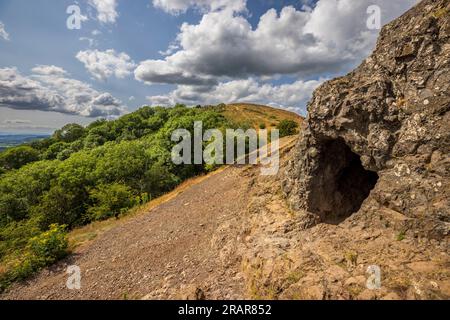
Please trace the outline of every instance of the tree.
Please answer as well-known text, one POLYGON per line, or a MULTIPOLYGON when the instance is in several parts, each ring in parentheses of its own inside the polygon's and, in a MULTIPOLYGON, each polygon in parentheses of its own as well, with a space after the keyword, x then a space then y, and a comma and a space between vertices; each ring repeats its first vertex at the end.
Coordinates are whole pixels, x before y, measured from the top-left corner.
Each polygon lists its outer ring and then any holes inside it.
POLYGON ((84 211, 84 202, 86 201, 87 195, 83 195, 82 193, 65 189, 60 186, 54 186, 48 191, 44 193, 39 204, 31 209, 31 215, 39 220, 41 229, 45 229, 52 224, 68 225, 69 227, 73 227, 81 223, 81 216, 84 211))
POLYGON ((279 130, 280 138, 283 137, 287 136, 294 135, 297 133, 298 124, 294 121, 290 120, 283 120, 278 124, 277 129, 279 130))
POLYGON ((115 183, 108 185, 101 185, 90 191, 90 198, 94 205, 88 209, 88 214, 91 220, 103 220, 114 216, 117 217, 122 213, 133 207, 137 203, 132 190, 132 189, 125 185, 117 183, 115 183))
POLYGON ((78 124, 68 124, 61 129, 56 131, 52 137, 58 141, 60 141, 70 143, 75 141, 83 137, 85 132, 85 131, 84 127, 78 124))
POLYGON ((18 169, 27 164, 35 161, 39 160, 39 152, 31 147, 27 146, 22 146, 14 148, 8 149, 0 154, 0 164, 5 170, 18 169))
POLYGON ((53 160, 57 158, 58 154, 65 150, 68 146, 69 144, 65 142, 56 142, 49 146, 47 150, 43 153, 42 158, 48 160, 53 160))

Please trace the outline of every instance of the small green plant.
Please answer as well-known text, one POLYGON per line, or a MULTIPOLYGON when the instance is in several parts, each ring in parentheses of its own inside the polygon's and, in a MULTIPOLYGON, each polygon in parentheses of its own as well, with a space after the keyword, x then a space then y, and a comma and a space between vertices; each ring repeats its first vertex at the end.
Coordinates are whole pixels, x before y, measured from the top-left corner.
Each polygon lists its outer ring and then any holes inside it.
POLYGON ((66 230, 66 226, 56 225, 58 224, 51 224, 49 230, 37 236, 30 239, 28 246, 30 252, 33 257, 43 266, 54 263, 56 261, 64 257, 67 253, 68 243, 66 230))
POLYGON ((349 265, 355 266, 357 265, 358 255, 356 252, 352 251, 348 251, 345 255, 345 259, 349 265))
POLYGON ((287 277, 287 282, 290 284, 294 284, 301 280, 305 275, 300 271, 297 270, 290 273, 287 277))
POLYGON ((403 241, 405 239, 406 235, 404 231, 400 232, 396 237, 396 240, 399 241, 403 241))
POLYGON ((259 126, 260 129, 262 130, 266 129, 266 124, 265 123, 261 123, 259 126))
POLYGON ((450 13, 448 9, 444 8, 441 8, 432 13, 433 17, 436 17, 434 18, 438 19, 442 17, 444 17, 450 13))

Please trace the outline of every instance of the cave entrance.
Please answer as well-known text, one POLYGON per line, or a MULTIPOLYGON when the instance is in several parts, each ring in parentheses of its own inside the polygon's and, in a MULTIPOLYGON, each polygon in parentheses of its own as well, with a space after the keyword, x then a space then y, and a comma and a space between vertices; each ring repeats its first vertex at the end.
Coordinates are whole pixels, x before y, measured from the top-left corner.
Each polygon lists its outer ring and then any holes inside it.
POLYGON ((320 153, 318 172, 312 180, 308 202, 309 211, 320 216, 322 223, 338 224, 359 210, 365 199, 369 196, 370 192, 375 186, 378 180, 378 173, 367 170, 363 167, 359 156, 350 150, 342 139, 327 141, 324 143, 320 153))

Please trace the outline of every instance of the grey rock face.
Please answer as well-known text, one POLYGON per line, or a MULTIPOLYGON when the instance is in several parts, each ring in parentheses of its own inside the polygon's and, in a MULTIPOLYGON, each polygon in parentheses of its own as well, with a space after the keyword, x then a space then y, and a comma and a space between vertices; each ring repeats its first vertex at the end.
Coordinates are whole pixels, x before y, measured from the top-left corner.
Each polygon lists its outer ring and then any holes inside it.
POLYGON ((407 229, 431 238, 441 239, 449 234, 450 216, 450 22, 450 2, 446 0, 424 0, 404 15, 383 28, 375 52, 355 70, 346 76, 329 81, 316 90, 308 107, 309 115, 294 157, 287 170, 283 183, 283 189, 292 209, 308 212, 310 217, 317 222, 338 223, 353 214, 370 215, 371 211, 386 207, 402 214, 405 218, 407 229))

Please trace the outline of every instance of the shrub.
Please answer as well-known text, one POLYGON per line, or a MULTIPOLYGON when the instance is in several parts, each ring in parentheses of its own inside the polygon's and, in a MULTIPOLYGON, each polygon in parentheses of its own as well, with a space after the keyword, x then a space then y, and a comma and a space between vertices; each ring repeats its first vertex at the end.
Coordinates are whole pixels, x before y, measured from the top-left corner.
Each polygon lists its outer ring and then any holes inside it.
POLYGON ((265 123, 261 123, 259 126, 260 129, 262 130, 266 129, 266 124, 265 123))
POLYGON ((55 224, 50 226, 49 230, 34 237, 29 240, 25 251, 17 252, 17 256, 6 263, 7 267, 6 271, 0 274, 0 292, 4 291, 13 281, 22 280, 28 277, 32 274, 66 256, 68 252, 68 240, 65 226, 57 225, 55 224))
POLYGON ((81 192, 83 191, 65 189, 58 185, 57 185, 44 193, 38 205, 32 207, 30 210, 31 215, 39 218, 41 227, 44 229, 55 223, 67 225, 71 227, 78 225, 81 221, 79 220, 81 215, 83 200, 88 197, 81 192))
POLYGON ((94 206, 88 209, 88 214, 92 220, 103 220, 114 216, 118 216, 122 213, 133 207, 137 202, 132 191, 128 186, 117 183, 107 185, 101 185, 97 188, 90 191, 90 198, 93 202, 94 206))
POLYGON ((55 140, 64 142, 69 143, 73 142, 79 139, 84 136, 85 132, 85 131, 84 127, 78 124, 67 124, 69 125, 65 125, 62 129, 55 131, 53 137, 55 140))
POLYGON ((34 258, 37 265, 42 267, 53 263, 58 260, 62 258, 67 254, 68 242, 66 230, 66 226, 56 225, 58 224, 52 224, 49 229, 49 230, 37 236, 30 239, 28 246, 30 254, 34 258))
POLYGON ((298 124, 294 121, 290 120, 283 120, 278 124, 277 129, 279 130, 280 138, 283 137, 293 135, 297 133, 298 124))
POLYGON ((31 147, 27 146, 21 146, 9 149, 8 149, 0 154, 0 166, 4 168, 5 170, 18 169, 27 164, 35 161, 39 160, 39 152, 31 147))
POLYGON ((48 149, 42 154, 42 158, 48 160, 52 160, 57 158, 58 154, 62 152, 67 148, 68 148, 69 144, 64 142, 57 142, 48 147, 48 149))

